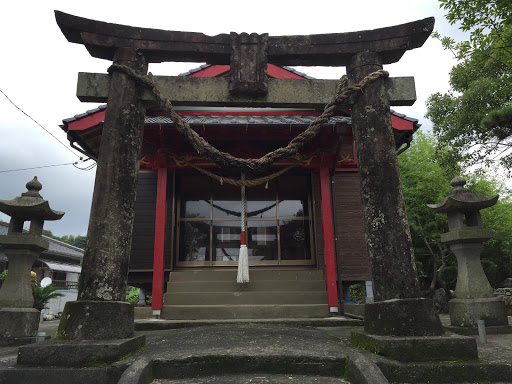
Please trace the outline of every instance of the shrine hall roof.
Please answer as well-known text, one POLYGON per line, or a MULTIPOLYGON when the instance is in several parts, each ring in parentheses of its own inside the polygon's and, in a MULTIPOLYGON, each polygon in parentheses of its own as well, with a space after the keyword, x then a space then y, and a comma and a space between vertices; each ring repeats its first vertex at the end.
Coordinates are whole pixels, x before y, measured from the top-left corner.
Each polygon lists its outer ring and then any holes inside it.
MULTIPOLYGON (((288 124, 301 125, 308 125, 318 117, 316 114, 307 114, 307 111, 302 114, 295 114, 298 112, 292 111, 288 115, 283 111, 279 114, 267 114, 262 110, 260 115, 256 110, 253 114, 240 114, 239 112, 216 114, 210 114, 202 108, 201 112, 195 112, 189 115, 190 111, 182 111, 177 108, 178 113, 183 112, 182 118, 192 125, 216 125, 220 124, 233 125, 248 125, 252 124, 263 125, 284 125, 288 124)), ((70 118, 64 119, 61 128, 66 130, 68 124, 106 109, 106 105, 101 105, 96 108, 70 118)), ((173 124, 173 121, 168 116, 159 115, 155 116, 146 116, 145 124, 173 124)), ((391 113, 394 116, 412 123, 415 131, 421 126, 418 120, 392 110, 391 113)), ((337 123, 351 123, 350 117, 340 116, 335 116, 330 118, 326 125, 333 125, 337 123)), ((215 110, 220 111, 217 107, 215 110)))
MULTIPOLYGON (((212 66, 211 64, 204 64, 196 68, 191 69, 186 72, 180 74, 177 76, 189 76, 197 72, 199 72, 203 70, 212 66)), ((291 67, 285 66, 281 66, 281 68, 293 73, 306 79, 317 79, 302 72, 300 72, 291 67)))

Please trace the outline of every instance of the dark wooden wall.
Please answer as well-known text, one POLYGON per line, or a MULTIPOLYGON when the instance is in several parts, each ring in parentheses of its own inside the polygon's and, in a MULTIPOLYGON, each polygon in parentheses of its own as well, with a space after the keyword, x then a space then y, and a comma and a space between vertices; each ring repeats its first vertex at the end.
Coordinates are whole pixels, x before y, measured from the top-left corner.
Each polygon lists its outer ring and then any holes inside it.
POLYGON ((334 207, 335 233, 336 243, 338 279, 342 281, 360 281, 371 280, 368 253, 365 239, 360 186, 360 176, 358 172, 340 172, 335 174, 334 179, 334 207))
MULTIPOLYGON (((338 172, 334 177, 334 219, 336 244, 335 242, 337 275, 339 281, 362 281, 371 280, 371 275, 364 231, 363 216, 361 201, 360 182, 359 172, 338 172)), ((312 173, 312 190, 314 209, 315 241, 317 264, 319 268, 325 271, 324 241, 323 234, 319 176, 318 173, 312 173)))
POLYGON ((157 176, 157 172, 141 172, 139 175, 136 195, 135 212, 132 239, 132 248, 130 262, 130 270, 145 269, 153 269, 153 263, 154 239, 156 207, 156 196, 157 176))
MULTIPOLYGON (((140 172, 138 181, 133 231, 131 257, 130 260, 130 270, 153 270, 154 242, 156 203, 157 172, 140 172)), ((165 269, 169 269, 171 264, 171 255, 172 251, 171 236, 172 202, 172 173, 170 172, 168 176, 167 196, 167 218, 166 222, 165 259, 165 269)), ((132 277, 134 272, 129 272, 132 277)))

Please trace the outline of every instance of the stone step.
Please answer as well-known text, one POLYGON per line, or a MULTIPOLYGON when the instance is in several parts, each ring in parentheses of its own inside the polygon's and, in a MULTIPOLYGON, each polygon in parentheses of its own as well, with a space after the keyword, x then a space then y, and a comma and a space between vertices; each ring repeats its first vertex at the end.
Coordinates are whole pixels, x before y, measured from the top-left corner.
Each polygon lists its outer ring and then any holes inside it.
MULTIPOLYGON (((324 280, 323 271, 318 269, 304 270, 274 270, 254 269, 250 268, 250 279, 259 280, 324 280)), ((183 281, 231 281, 236 280, 237 270, 233 269, 229 270, 208 270, 178 271, 170 272, 170 281, 176 282, 183 281)))
POLYGON ((37 384, 60 383, 82 383, 109 384, 117 381, 120 377, 125 367, 115 366, 107 366, 103 367, 77 368, 51 367, 27 367, 5 368, 0 368, 0 383, 24 383, 37 384))
POLYGON ((199 294, 196 292, 174 292, 164 294, 164 305, 222 305, 251 304, 255 305, 260 304, 325 304, 327 301, 327 295, 325 291, 282 291, 271 294, 267 291, 229 292, 202 292, 199 294))
POLYGON ((216 319, 261 319, 284 318, 323 318, 329 316, 329 308, 326 302, 325 304, 305 304, 297 305, 293 304, 285 305, 171 305, 173 306, 164 305, 161 314, 162 318, 170 320, 216 319))
POLYGON ((253 279, 248 283, 238 284, 235 279, 230 281, 172 281, 167 284, 167 293, 182 292, 235 292, 258 291, 273 292, 296 291, 326 291, 325 280, 259 280, 253 279))
POLYGON ((256 373, 252 373, 250 374, 227 375, 213 376, 208 376, 207 381, 203 381, 197 378, 165 379, 156 379, 150 384, 194 384, 206 382, 213 384, 266 384, 270 383, 277 384, 288 384, 291 382, 298 384, 320 383, 327 384, 345 384, 350 383, 343 379, 336 377, 298 375, 292 374, 278 374, 256 373))

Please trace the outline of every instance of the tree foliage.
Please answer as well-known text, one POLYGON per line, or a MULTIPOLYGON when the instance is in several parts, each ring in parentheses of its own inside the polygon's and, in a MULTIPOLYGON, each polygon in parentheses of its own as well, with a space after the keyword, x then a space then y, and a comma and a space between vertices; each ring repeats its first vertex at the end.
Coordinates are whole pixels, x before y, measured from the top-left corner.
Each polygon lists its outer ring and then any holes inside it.
POLYGON ((86 242, 87 238, 86 236, 78 235, 77 236, 71 235, 65 235, 61 237, 54 235, 53 234, 50 230, 43 230, 43 235, 63 242, 82 249, 85 249, 86 242))
MULTIPOLYGON (((446 215, 432 213, 425 204, 440 203, 452 190, 450 180, 463 171, 455 165, 450 164, 451 148, 447 147, 440 151, 435 135, 416 132, 412 147, 398 157, 403 190, 420 280, 424 290, 432 290, 437 288, 454 289, 453 279, 446 276, 456 268, 456 258, 446 246, 440 242, 440 234, 448 231, 446 215)), ((494 206, 481 211, 483 228, 493 229, 494 237, 486 243, 481 257, 487 267, 488 276, 492 283, 499 283, 512 275, 512 240, 510 236, 512 232, 512 195, 498 178, 487 175, 462 175, 467 181, 467 188, 481 196, 501 195, 498 203, 494 206)))
POLYGON ((455 151, 458 160, 465 165, 477 165, 484 167, 494 163, 499 163, 512 172, 512 6, 510 0, 439 0, 442 8, 447 11, 446 17, 451 24, 460 23, 460 30, 470 33, 467 41, 455 42, 451 37, 441 37, 437 32, 433 36, 440 39, 444 47, 451 50, 459 61, 450 74, 450 91, 444 94, 434 93, 427 102, 428 111, 426 116, 432 121, 441 146, 449 144, 455 151))
POLYGON ((446 216, 432 213, 425 205, 440 202, 452 191, 449 182, 460 170, 441 166, 441 159, 446 162, 448 151, 440 152, 436 149, 437 142, 434 136, 417 132, 414 136, 414 140, 412 146, 398 157, 404 197, 412 239, 417 262, 417 268, 423 290, 434 290, 439 284, 444 286, 444 280, 439 280, 438 271, 447 265, 454 264, 456 260, 447 247, 440 242, 440 234, 448 231, 446 216))

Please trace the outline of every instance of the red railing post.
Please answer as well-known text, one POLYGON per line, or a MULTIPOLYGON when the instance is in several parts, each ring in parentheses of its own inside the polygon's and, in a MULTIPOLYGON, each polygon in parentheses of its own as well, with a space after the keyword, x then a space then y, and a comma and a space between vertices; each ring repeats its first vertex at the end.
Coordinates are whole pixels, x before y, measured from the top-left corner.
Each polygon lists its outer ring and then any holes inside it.
POLYGON ((329 308, 331 313, 338 313, 338 298, 336 282, 335 260, 334 253, 333 223, 332 218, 331 190, 329 170, 326 165, 322 164, 319 171, 320 181, 322 218, 324 245, 325 265, 327 291, 329 308))
POLYGON ((152 295, 152 308, 154 316, 159 316, 163 305, 164 273, 164 258, 165 238, 166 216, 167 184, 167 178, 168 172, 167 168, 159 164, 157 176, 157 187, 156 206, 155 229, 154 255, 153 270, 152 295))

